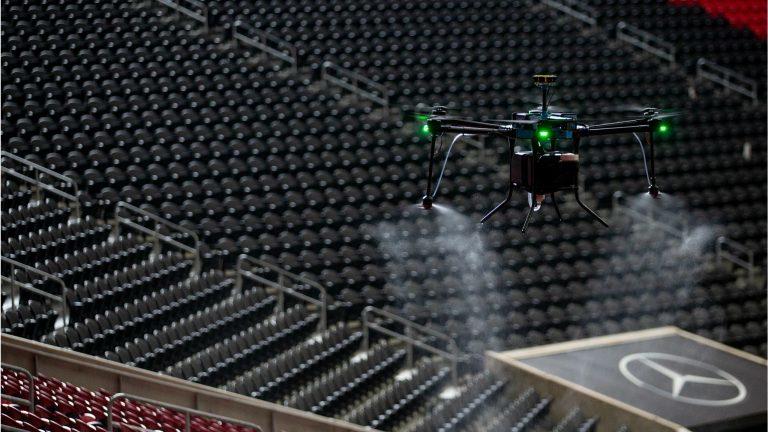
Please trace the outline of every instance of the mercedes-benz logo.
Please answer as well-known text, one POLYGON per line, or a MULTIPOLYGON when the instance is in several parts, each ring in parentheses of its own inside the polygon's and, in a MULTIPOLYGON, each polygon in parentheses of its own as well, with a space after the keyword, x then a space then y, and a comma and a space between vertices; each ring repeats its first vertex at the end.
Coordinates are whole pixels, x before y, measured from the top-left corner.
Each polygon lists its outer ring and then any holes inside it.
POLYGON ((633 353, 622 358, 619 363, 620 372, 624 377, 637 386, 673 400, 696 405, 709 406, 726 406, 736 404, 744 400, 747 395, 747 390, 743 383, 731 374, 715 366, 696 360, 676 355, 654 352, 633 353), (704 397, 705 394, 711 397, 704 397))

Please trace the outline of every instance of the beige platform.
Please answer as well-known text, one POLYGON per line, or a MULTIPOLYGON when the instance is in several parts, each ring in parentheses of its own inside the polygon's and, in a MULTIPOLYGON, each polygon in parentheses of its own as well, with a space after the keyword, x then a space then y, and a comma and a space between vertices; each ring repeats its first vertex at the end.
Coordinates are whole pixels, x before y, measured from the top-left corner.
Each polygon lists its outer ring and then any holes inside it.
MULTIPOLYGON (((501 376, 511 377, 512 381, 524 386, 533 386, 539 393, 555 396, 551 410, 556 418, 564 416, 577 404, 588 415, 600 417, 596 432, 614 432, 622 425, 628 426, 630 431, 663 431, 722 430, 723 424, 758 424, 765 419, 765 359, 687 332, 675 327, 659 328, 503 352, 486 352, 486 362, 489 368, 501 376), (664 395, 658 388, 648 389, 640 379, 635 383, 621 375, 627 373, 625 358, 630 361, 644 355, 668 356, 670 359, 659 360, 658 365, 681 358, 671 354, 677 345, 700 346, 701 355, 706 359, 725 357, 727 368, 738 363, 740 367, 736 376, 749 387, 742 400, 727 406, 713 406, 721 401, 691 399, 692 403, 675 400, 675 394, 664 395), (718 414, 733 416, 725 422, 702 417, 718 414), (665 417, 679 417, 677 422, 653 413, 654 409, 666 413, 665 417), (590 354, 596 356, 593 361, 578 361, 588 359, 590 354), (623 373, 619 365, 622 361, 625 365, 623 373), (660 354, 647 351, 665 351, 660 354), (674 409, 675 404, 684 408, 674 409), (689 410, 685 415, 676 415, 689 410), (609 354, 612 350, 621 352, 609 354)), ((694 367, 702 367, 701 356, 689 363, 694 367)), ((671 381, 666 376, 659 375, 659 382, 671 381)), ((740 389, 735 387, 736 397, 741 397, 740 389)), ((655 372, 646 370, 647 375, 655 372)))

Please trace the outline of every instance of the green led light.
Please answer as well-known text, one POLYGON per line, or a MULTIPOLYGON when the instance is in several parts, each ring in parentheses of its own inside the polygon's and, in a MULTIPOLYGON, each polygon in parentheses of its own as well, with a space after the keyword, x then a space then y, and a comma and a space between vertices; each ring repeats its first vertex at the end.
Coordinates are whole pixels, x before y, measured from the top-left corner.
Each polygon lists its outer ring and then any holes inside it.
POLYGON ((547 129, 539 129, 537 132, 537 136, 539 140, 548 140, 550 137, 551 132, 547 129))
POLYGON ((429 115, 423 114, 419 114, 421 115, 417 115, 416 118, 417 120, 423 122, 428 120, 429 119, 429 115))
POLYGON ((430 129, 428 125, 426 124, 424 124, 421 129, 422 133, 427 134, 431 133, 430 132, 430 129))
POLYGON ((667 124, 661 123, 658 128, 658 132, 663 133, 667 133, 669 130, 669 128, 667 124))

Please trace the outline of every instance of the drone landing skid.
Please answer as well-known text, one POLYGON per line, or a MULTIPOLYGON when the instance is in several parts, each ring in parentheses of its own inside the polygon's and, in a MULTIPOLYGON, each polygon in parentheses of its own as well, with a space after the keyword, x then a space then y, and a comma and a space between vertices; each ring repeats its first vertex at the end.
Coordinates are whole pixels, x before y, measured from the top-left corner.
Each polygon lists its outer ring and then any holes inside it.
MULTIPOLYGON (((586 204, 581 201, 579 194, 578 189, 574 189, 574 195, 577 203, 589 214, 596 220, 606 227, 610 226, 606 222, 590 208, 586 204)), ((483 223, 509 203, 511 196, 511 189, 506 198, 483 217, 480 222, 483 223)), ((525 233, 535 210, 535 202, 530 205, 521 230, 522 233, 525 233)), ((563 221, 562 215, 559 209, 554 193, 551 193, 550 196, 556 213, 560 222, 563 221)))

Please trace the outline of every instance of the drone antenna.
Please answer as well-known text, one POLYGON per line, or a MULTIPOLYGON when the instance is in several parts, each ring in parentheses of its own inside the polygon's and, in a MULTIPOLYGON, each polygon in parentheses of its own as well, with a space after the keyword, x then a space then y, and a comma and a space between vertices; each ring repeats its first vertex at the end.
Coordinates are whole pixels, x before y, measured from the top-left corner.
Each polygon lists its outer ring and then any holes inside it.
POLYGON ((541 117, 546 119, 547 115, 548 105, 550 97, 550 87, 554 86, 557 79, 557 75, 550 75, 538 74, 533 76, 534 83, 536 86, 542 89, 542 98, 541 117))

